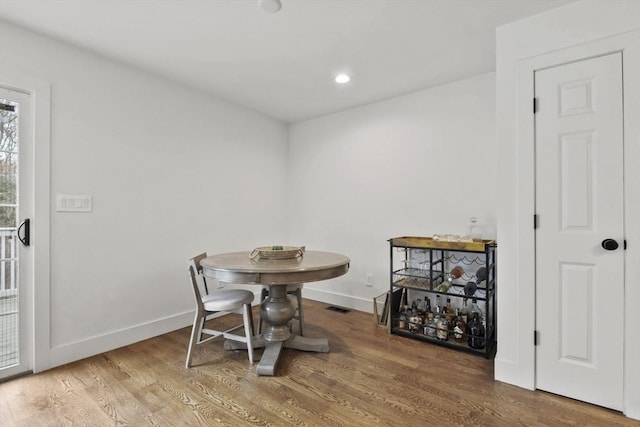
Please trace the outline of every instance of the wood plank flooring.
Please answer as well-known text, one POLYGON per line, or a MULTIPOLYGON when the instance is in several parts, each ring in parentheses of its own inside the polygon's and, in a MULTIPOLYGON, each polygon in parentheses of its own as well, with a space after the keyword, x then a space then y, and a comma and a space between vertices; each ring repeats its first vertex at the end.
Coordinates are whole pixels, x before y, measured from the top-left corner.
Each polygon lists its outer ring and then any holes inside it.
MULTIPOLYGON (((525 390, 493 380, 493 362, 480 357, 390 335, 375 325, 370 314, 353 311, 345 314, 328 310, 323 303, 305 300, 306 334, 311 337, 328 337, 331 353, 321 354, 285 350, 278 366, 276 377, 258 377, 245 352, 224 351, 220 340, 197 347, 193 368, 186 370, 184 364, 190 329, 186 328, 44 372, 0 383, 0 425, 7 426, 254 426, 402 426, 446 426, 450 425, 471 426, 639 426, 640 422, 633 421, 616 412, 543 392, 525 390)), ((235 315, 224 318, 225 323, 241 322, 235 315)))

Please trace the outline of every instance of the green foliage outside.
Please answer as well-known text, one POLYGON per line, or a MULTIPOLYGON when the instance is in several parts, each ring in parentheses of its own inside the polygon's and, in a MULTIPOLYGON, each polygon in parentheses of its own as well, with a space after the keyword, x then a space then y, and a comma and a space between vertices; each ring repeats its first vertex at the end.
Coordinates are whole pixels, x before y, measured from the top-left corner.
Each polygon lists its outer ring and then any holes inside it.
MULTIPOLYGON (((12 111, 8 111, 0 108, 0 228, 11 227, 16 227, 16 218, 17 188, 16 184, 18 149, 18 114, 12 111)), ((12 105, 10 101, 0 99, 0 103, 12 105)))

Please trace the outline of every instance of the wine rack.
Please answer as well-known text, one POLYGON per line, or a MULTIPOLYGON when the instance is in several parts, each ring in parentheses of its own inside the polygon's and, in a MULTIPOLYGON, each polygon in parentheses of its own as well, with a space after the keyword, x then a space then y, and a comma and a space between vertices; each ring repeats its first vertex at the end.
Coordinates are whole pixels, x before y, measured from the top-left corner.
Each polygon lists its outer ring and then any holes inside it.
POLYGON ((388 328, 390 333, 492 358, 495 354, 496 346, 496 254, 497 243, 493 240, 451 241, 437 240, 427 237, 405 237, 390 238, 390 289, 387 309, 389 318, 388 328), (436 327, 430 320, 430 316, 426 310, 428 298, 433 314, 437 305, 445 308, 449 299, 449 310, 461 310, 463 306, 475 308, 482 323, 482 328, 477 328, 474 322, 473 334, 467 328, 470 320, 468 316, 465 325, 454 331, 454 325, 450 325, 450 330, 432 330, 436 327), (407 313, 406 307, 416 306, 412 313, 407 313), (476 299, 476 306, 471 302, 476 299))

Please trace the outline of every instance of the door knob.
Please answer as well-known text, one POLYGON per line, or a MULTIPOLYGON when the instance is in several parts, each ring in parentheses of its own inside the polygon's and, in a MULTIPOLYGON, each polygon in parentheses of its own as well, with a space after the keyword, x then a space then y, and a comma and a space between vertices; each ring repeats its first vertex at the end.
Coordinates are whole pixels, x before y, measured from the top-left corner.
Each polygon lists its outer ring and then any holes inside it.
POLYGON ((609 251, 616 250, 619 246, 616 240, 608 238, 608 239, 603 240, 601 244, 604 249, 609 251))

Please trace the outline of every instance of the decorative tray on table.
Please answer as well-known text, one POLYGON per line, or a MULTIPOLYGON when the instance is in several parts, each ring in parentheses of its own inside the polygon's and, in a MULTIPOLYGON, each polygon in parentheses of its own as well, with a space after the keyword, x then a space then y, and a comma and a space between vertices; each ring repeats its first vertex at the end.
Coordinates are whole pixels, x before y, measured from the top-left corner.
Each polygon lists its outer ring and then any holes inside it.
POLYGON ((305 249, 304 247, 286 246, 265 246, 263 247, 258 247, 252 251, 249 257, 252 259, 291 259, 299 257, 303 257, 305 249))

